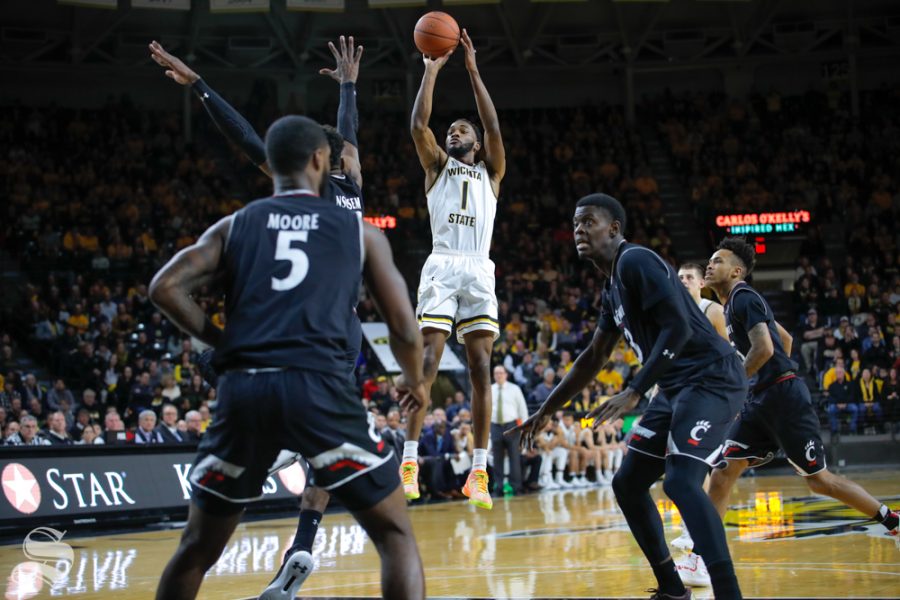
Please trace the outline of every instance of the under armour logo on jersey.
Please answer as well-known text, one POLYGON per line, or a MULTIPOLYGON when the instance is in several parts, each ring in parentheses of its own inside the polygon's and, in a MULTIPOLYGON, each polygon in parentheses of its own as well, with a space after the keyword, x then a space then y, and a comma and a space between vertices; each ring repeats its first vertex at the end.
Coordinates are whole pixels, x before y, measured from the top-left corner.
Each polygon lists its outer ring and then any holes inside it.
POLYGON ((664 357, 665 357, 671 360, 675 358, 675 354, 671 351, 667 349, 664 349, 662 353, 664 357))
POLYGON ((817 462, 815 457, 816 451, 815 444, 814 440, 810 440, 805 447, 805 456, 810 466, 814 466, 817 462))
POLYGON ((208 99, 209 98, 209 94, 206 92, 205 91, 202 95, 201 100, 204 101, 208 99))
POLYGON ((709 421, 699 420, 690 432, 690 439, 686 441, 691 445, 698 446, 702 436, 710 429, 711 425, 709 421))

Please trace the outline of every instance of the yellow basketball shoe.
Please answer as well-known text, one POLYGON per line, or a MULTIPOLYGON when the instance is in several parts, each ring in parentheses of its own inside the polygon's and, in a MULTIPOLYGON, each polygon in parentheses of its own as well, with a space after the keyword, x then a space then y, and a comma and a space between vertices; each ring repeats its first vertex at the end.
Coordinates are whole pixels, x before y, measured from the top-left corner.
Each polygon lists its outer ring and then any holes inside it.
POLYGON ((417 461, 406 461, 401 464, 400 473, 405 496, 407 500, 415 500, 420 498, 418 479, 418 465, 417 461))
POLYGON ((465 484, 462 489, 462 493, 469 498, 469 503, 475 506, 489 510, 492 508, 492 500, 489 491, 489 481, 487 472, 483 469, 475 470, 473 469, 470 473, 465 484))

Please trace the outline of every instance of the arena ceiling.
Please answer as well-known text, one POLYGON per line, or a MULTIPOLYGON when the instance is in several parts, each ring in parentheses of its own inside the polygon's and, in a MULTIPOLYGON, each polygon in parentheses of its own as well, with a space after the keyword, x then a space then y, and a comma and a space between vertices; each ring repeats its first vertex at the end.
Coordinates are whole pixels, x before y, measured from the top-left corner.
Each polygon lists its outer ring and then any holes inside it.
MULTIPOLYGON (((538 69, 595 71, 630 66, 637 71, 808 57, 841 59, 853 51, 858 57, 900 55, 900 7, 895 0, 588 0, 584 2, 534 2, 527 0, 501 0, 496 4, 446 7, 471 34, 479 51, 479 65, 486 70, 505 69, 525 72, 538 69)), ((289 12, 283 0, 271 0, 271 11, 263 14, 210 14, 208 0, 193 0, 189 13, 131 8, 129 0, 121 0, 116 11, 59 5, 55 0, 3 1, 0 11, 0 69, 100 69, 111 70, 153 68, 145 45, 154 38, 206 70, 227 69, 279 74, 311 70, 331 61, 325 43, 341 34, 354 34, 366 47, 366 70, 388 76, 409 72, 418 58, 411 39, 416 19, 427 10, 441 9, 440 1, 430 0, 427 7, 370 9, 364 0, 348 0, 343 13, 289 12)))

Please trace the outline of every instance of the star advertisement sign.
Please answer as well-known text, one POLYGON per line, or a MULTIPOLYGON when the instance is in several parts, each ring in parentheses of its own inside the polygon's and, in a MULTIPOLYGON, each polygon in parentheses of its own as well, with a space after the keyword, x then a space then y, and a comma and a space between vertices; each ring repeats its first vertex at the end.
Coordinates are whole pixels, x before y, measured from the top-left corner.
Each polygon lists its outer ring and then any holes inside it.
MULTIPOLYGON (((151 454, 129 450, 102 453, 92 452, 88 455, 43 456, 6 453, 0 463, 3 497, 0 501, 0 527, 15 527, 43 520, 48 523, 70 521, 96 515, 116 513, 165 511, 188 507, 191 496, 190 474, 195 456, 193 452, 176 451, 151 454)), ((307 474, 296 460, 282 465, 268 477, 263 487, 261 500, 295 500, 305 487, 307 474)))

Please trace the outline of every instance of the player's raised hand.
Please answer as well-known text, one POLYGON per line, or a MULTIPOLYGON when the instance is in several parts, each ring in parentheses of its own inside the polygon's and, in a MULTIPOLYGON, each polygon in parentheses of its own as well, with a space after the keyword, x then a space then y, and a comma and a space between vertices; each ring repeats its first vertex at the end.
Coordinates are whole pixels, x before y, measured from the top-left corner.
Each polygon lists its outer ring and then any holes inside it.
POLYGON ((343 35, 339 37, 339 47, 336 47, 334 43, 329 41, 328 46, 337 63, 335 69, 321 68, 319 73, 330 77, 339 83, 356 82, 358 75, 360 62, 363 52, 363 46, 355 46, 353 35, 346 39, 343 35))
POLYGON ((595 431, 599 430, 604 423, 613 421, 625 413, 635 408, 640 401, 641 395, 630 388, 626 388, 625 390, 611 397, 605 402, 587 414, 586 418, 594 419, 593 428, 595 431))
POLYGON ((522 434, 519 443, 520 449, 524 452, 531 450, 535 444, 535 438, 546 425, 550 419, 550 415, 545 413, 541 408, 521 424, 504 432, 504 436, 511 436, 518 432, 522 434))
POLYGON ((476 56, 475 58, 476 51, 472 42, 465 28, 461 32, 461 44, 463 45, 465 52, 465 65, 467 70, 471 72, 473 71, 477 71, 476 56))
POLYGON ((442 56, 433 58, 423 54, 423 60, 426 70, 438 71, 446 64, 453 52, 453 50, 442 56))
POLYGON ((166 69, 165 75, 181 85, 190 85, 200 79, 199 75, 188 67, 182 60, 166 51, 161 44, 154 40, 149 45, 151 56, 155 62, 166 69))

